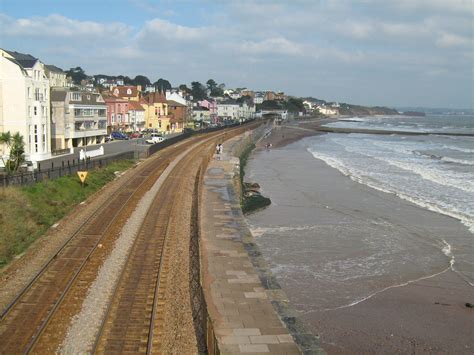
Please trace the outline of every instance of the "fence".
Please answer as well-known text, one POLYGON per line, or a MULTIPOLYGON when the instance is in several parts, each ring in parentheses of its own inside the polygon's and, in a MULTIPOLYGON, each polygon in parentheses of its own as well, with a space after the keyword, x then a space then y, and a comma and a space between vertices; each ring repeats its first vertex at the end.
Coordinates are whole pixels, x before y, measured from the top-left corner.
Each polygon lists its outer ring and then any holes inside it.
MULTIPOLYGON (((46 179, 54 179, 62 176, 74 174, 78 171, 82 171, 105 166, 114 161, 124 159, 138 159, 147 157, 173 144, 190 137, 195 134, 203 134, 241 125, 237 123, 221 127, 209 128, 197 131, 190 131, 174 137, 167 139, 162 142, 151 145, 147 151, 129 151, 93 160, 89 158, 85 160, 73 159, 54 164, 53 162, 47 167, 43 165, 39 161, 37 170, 29 172, 24 172, 12 175, 0 175, 0 187, 19 185, 27 185, 42 181, 46 179)), ((254 121, 251 120, 241 124, 243 125, 254 121)))
POLYGON ((51 166, 45 167, 38 163, 38 169, 31 172, 24 172, 12 175, 0 175, 0 186, 4 187, 12 185, 25 185, 43 181, 46 180, 58 178, 62 176, 74 174, 80 171, 85 171, 106 166, 114 161, 128 159, 134 159, 135 154, 132 150, 127 152, 121 153, 114 155, 92 160, 90 158, 85 160, 74 159, 60 162, 60 164, 51 163, 51 166))

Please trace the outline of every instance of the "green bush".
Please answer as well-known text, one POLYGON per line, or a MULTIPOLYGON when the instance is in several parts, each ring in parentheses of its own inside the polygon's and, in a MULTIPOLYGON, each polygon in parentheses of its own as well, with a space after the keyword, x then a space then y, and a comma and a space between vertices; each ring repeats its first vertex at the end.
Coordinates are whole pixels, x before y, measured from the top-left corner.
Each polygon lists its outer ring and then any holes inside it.
POLYGON ((24 187, 10 187, 0 190, 0 248, 0 268, 4 266, 15 256, 26 250, 34 241, 45 233, 47 229, 66 215, 79 203, 97 191, 103 186, 115 178, 115 172, 126 170, 135 163, 131 160, 115 161, 102 169, 90 170, 83 188, 77 175, 64 176, 54 180, 50 180, 24 187))

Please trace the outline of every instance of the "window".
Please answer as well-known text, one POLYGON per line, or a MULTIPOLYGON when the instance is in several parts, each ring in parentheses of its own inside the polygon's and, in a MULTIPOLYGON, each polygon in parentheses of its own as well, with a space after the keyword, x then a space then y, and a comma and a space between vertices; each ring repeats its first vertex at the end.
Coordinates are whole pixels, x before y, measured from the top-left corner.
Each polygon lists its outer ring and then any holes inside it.
POLYGON ((34 106, 34 114, 36 117, 37 113, 37 108, 38 107, 34 106))
POLYGON ((113 112, 111 115, 111 122, 114 123, 115 121, 115 115, 113 112))
POLYGON ((27 91, 28 98, 31 98, 32 96, 32 91, 30 86, 29 88, 28 86, 27 91))
POLYGON ((80 117, 81 115, 81 109, 74 109, 74 114, 76 117, 80 117))
POLYGON ((46 132, 46 125, 44 124, 42 125, 43 137, 43 143, 42 141, 43 148, 43 152, 46 152, 46 143, 47 139, 46 132))
POLYGON ((98 111, 98 115, 102 117, 106 116, 106 110, 104 109, 99 109, 98 111))
POLYGON ((160 121, 158 121, 159 128, 163 127, 162 126, 161 123, 161 119, 160 121))
POLYGON ((75 101, 81 101, 81 94, 79 93, 71 93, 72 100, 75 101))
POLYGON ((34 125, 34 134, 35 148, 35 152, 38 152, 38 129, 37 125, 34 125))

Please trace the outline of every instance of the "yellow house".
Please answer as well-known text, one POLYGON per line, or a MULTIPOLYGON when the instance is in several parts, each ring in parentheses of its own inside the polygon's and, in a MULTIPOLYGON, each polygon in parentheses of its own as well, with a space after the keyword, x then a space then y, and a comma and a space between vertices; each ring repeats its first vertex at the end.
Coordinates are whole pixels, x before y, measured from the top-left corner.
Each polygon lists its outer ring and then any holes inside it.
POLYGON ((171 127, 170 118, 171 118, 168 114, 168 105, 165 94, 161 92, 156 92, 154 93, 150 93, 143 98, 140 103, 145 110, 146 129, 151 130, 155 130, 166 134, 171 132, 171 127))

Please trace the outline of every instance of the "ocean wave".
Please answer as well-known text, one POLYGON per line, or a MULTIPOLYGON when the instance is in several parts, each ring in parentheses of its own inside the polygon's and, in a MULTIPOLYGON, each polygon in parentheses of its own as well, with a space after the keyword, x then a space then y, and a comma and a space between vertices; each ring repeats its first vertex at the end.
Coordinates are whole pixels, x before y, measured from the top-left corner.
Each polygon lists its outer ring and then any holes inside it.
POLYGON ((447 157, 441 157, 440 160, 451 163, 455 163, 457 164, 473 166, 474 165, 474 161, 470 161, 466 160, 458 159, 447 157))
POLYGON ((308 151, 312 154, 314 158, 324 161, 328 165, 340 171, 344 175, 349 177, 354 181, 385 193, 393 194, 400 198, 415 204, 421 207, 437 213, 443 214, 454 218, 458 220, 467 227, 470 232, 474 235, 474 216, 459 211, 456 211, 452 208, 444 208, 438 204, 424 200, 420 198, 408 195, 402 191, 394 189, 374 180, 370 180, 367 176, 360 175, 354 170, 349 169, 342 161, 328 156, 322 153, 314 151, 308 147, 308 151))
POLYGON ((377 157, 374 157, 379 160, 406 171, 411 172, 417 174, 423 178, 423 179, 431 181, 440 185, 453 187, 460 190, 467 192, 472 193, 474 192, 474 181, 470 181, 468 176, 463 176, 459 173, 455 176, 449 176, 444 172, 437 170, 433 167, 422 167, 417 164, 402 162, 396 160, 377 157))
POLYGON ((443 148, 446 149, 453 150, 466 153, 474 153, 474 149, 465 148, 457 146, 445 145, 443 145, 443 148))
POLYGON ((263 236, 263 235, 268 233, 275 234, 288 232, 295 231, 299 231, 316 230, 321 228, 323 227, 318 225, 296 226, 290 226, 268 227, 256 227, 249 225, 249 230, 250 228, 251 233, 255 238, 263 236))

